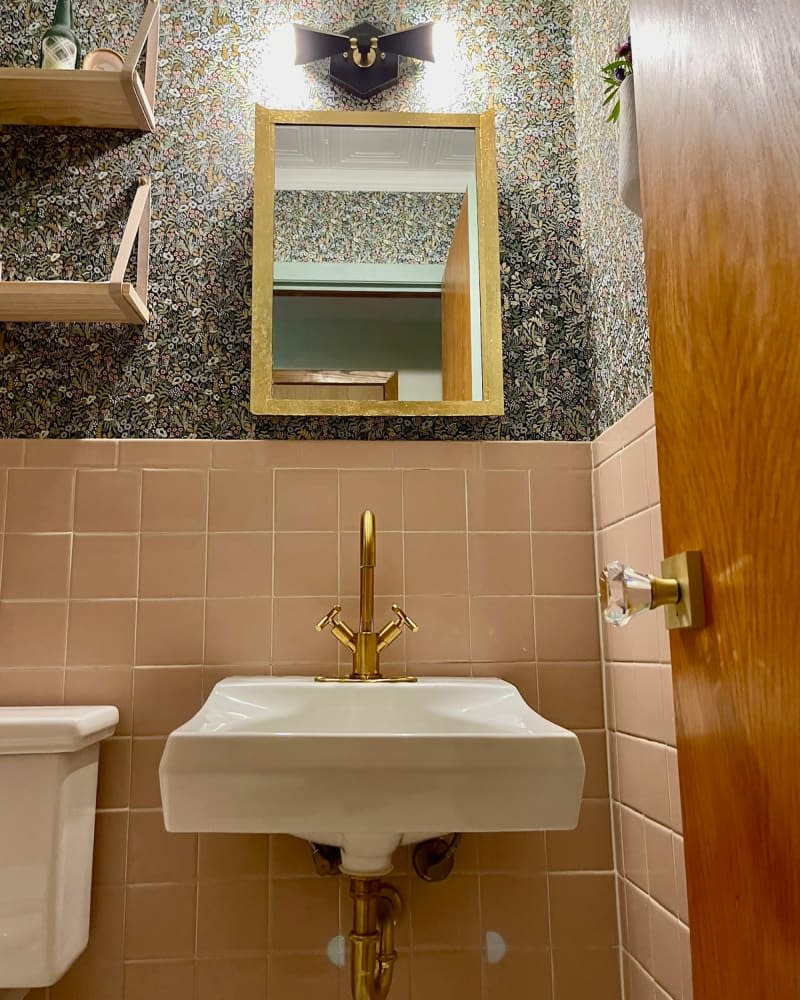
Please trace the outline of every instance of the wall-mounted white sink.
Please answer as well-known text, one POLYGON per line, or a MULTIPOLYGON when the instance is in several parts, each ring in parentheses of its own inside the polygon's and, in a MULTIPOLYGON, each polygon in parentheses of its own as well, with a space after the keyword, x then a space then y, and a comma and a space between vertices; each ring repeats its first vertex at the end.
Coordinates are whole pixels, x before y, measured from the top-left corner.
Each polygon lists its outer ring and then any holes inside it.
POLYGON ((570 829, 577 824, 585 766, 576 735, 542 718, 525 703, 515 686, 498 679, 422 678, 416 683, 317 683, 306 677, 241 677, 218 682, 201 711, 169 736, 159 770, 166 828, 173 831, 286 833, 342 848, 342 870, 350 874, 383 874, 391 869, 391 855, 398 845, 452 832, 570 829))

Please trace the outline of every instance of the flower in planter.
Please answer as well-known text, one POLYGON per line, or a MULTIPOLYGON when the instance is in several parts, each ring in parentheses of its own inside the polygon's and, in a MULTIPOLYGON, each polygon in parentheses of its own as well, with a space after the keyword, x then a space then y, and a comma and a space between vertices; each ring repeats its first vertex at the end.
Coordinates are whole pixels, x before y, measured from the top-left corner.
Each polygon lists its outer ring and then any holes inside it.
POLYGON ((601 71, 605 87, 603 105, 612 105, 607 121, 613 122, 618 119, 620 111, 620 103, 618 94, 619 88, 625 78, 633 73, 631 39, 629 35, 627 39, 617 50, 616 58, 602 67, 601 71))

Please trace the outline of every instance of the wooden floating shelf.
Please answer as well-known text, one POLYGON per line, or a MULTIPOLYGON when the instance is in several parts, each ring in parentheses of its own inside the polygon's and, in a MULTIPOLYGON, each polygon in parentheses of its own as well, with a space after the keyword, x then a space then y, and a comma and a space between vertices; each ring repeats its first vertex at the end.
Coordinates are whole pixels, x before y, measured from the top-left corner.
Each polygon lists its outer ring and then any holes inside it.
POLYGON ((160 15, 160 0, 150 0, 136 37, 126 57, 124 68, 119 71, 75 70, 44 70, 28 67, 0 67, 0 125, 71 126, 101 128, 132 129, 152 132, 155 128, 154 106, 160 15), (143 81, 139 76, 137 67, 143 52, 146 56, 143 81))
POLYGON ((136 194, 109 282, 35 281, 0 281, 0 322, 65 322, 143 325, 149 320, 147 297, 151 192, 149 180, 143 179, 136 194), (137 254, 137 275, 135 284, 123 280, 137 235, 139 239, 137 254))

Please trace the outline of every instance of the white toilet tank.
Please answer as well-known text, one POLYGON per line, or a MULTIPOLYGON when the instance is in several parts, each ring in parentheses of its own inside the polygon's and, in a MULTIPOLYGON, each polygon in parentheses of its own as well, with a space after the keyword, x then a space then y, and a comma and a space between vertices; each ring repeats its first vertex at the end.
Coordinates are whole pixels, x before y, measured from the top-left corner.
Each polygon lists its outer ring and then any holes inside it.
POLYGON ((0 708, 0 991, 50 986, 62 976, 88 944, 91 879, 99 750, 99 742, 112 734, 119 718, 117 707, 0 708))

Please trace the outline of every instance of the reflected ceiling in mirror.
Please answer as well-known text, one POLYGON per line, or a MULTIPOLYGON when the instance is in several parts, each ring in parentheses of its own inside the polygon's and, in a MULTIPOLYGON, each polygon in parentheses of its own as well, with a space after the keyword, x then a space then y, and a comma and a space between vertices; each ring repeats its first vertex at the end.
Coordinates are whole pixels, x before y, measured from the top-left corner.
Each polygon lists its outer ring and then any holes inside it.
POLYGON ((373 414, 502 413, 502 364, 500 336, 496 177, 492 114, 473 116, 358 113, 271 112, 258 108, 254 228, 253 359, 251 407, 256 413, 373 414))

